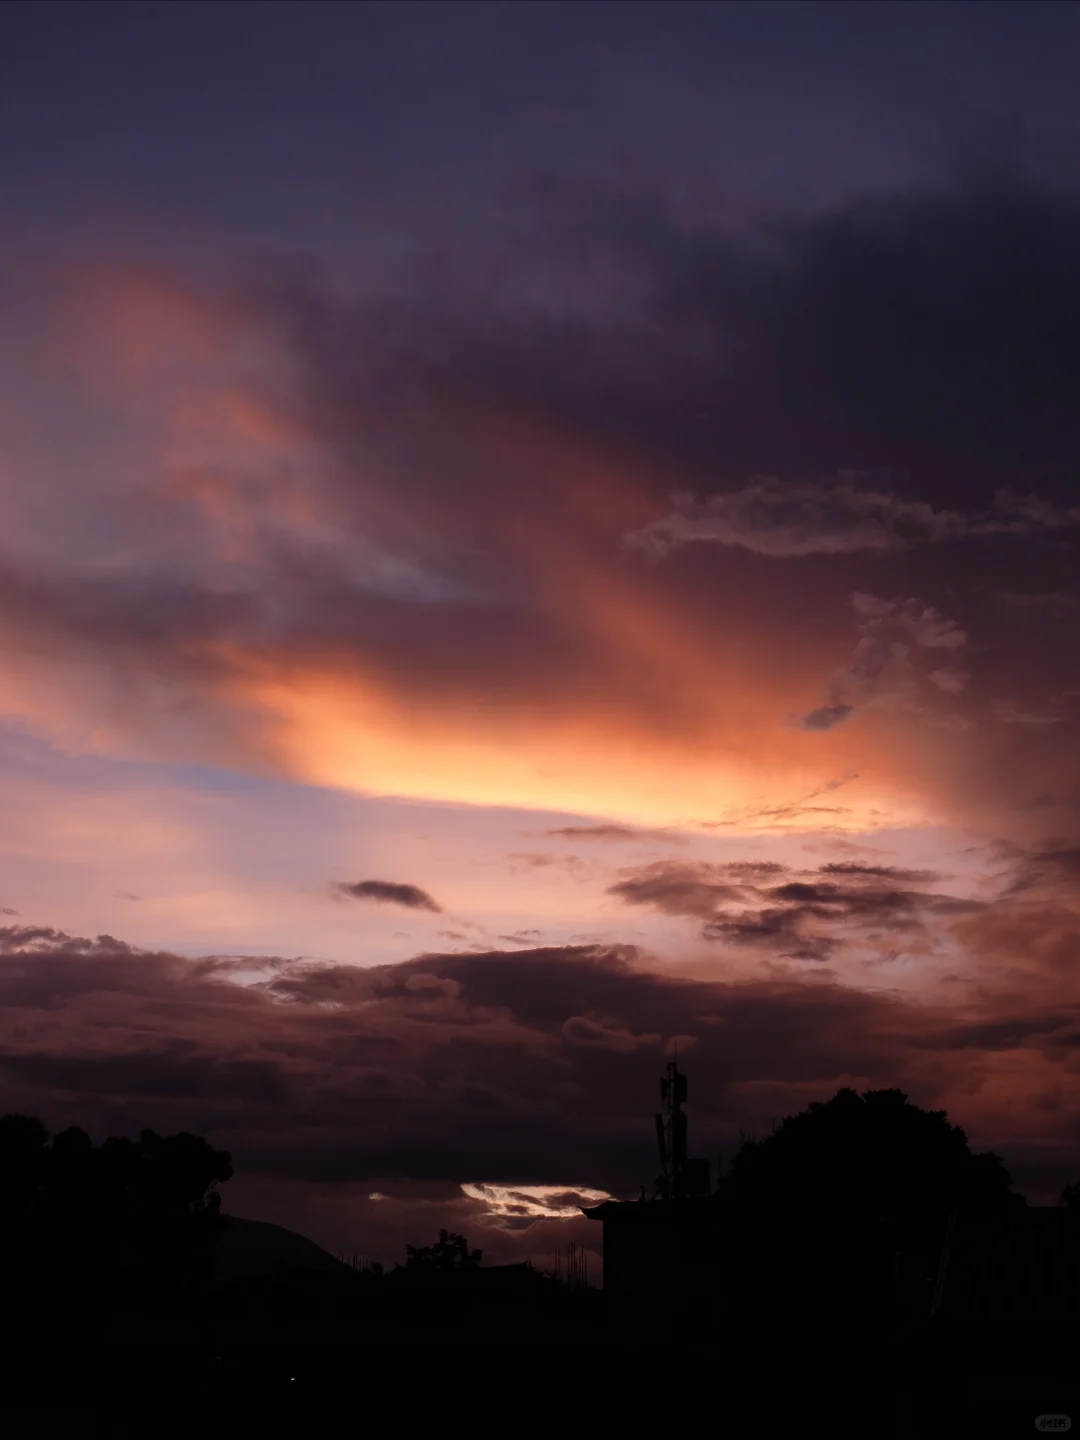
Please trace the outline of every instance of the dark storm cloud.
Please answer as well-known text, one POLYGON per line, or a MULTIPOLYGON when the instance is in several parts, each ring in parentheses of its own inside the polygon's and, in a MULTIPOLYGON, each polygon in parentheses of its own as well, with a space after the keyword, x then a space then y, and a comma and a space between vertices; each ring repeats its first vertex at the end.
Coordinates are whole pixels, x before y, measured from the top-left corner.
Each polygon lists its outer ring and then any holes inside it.
POLYGON ((936 918, 975 913, 984 908, 984 902, 953 896, 897 889, 855 885, 844 886, 826 881, 816 882, 793 882, 764 892, 769 901, 780 901, 791 908, 784 912, 786 923, 796 927, 804 919, 835 925, 834 943, 851 937, 851 927, 864 930, 887 926, 891 931, 923 928, 936 918))
MULTIPOLYGON (((1037 501, 1016 487, 1036 473, 1053 489, 1056 464, 1072 466, 1080 452, 1080 423, 1072 400, 1080 380, 1080 280, 1072 259, 1080 245, 1080 198, 1007 179, 859 203, 812 220, 773 223, 762 244, 740 240, 648 198, 549 186, 529 219, 550 232, 555 270, 590 255, 635 276, 634 297, 620 319, 588 320, 538 308, 500 309, 478 296, 425 295, 414 307, 385 305, 364 333, 423 380, 416 397, 484 395, 492 406, 522 404, 571 428, 654 454, 688 479, 737 482, 712 502, 737 542, 762 553, 799 554, 896 548, 982 535, 1057 533, 1075 506, 1049 495, 1037 501), (917 490, 920 475, 934 483, 933 502, 917 490), (1013 486, 993 504, 985 486, 1013 486), (702 410, 711 416, 706 430, 689 419, 702 410), (902 489, 884 479, 892 472, 909 477, 902 489), (809 473, 836 478, 785 480, 809 473)), ((296 318, 309 354, 337 384, 320 392, 324 403, 359 398, 370 367, 344 366, 348 330, 321 320, 311 302, 296 318)))
POLYGON ((7 1074, 11 1083, 53 1092, 96 1095, 106 1099, 126 1099, 136 1094, 160 1101, 211 1101, 228 1094, 238 1103, 259 1107, 285 1104, 289 1094, 286 1078, 275 1063, 251 1059, 218 1062, 191 1042, 124 1054, 17 1054, 0 1057, 0 1066, 7 1074))
POLYGON ((840 876, 850 879, 864 878, 878 880, 887 880, 909 884, 932 884, 943 878, 939 873, 926 870, 907 869, 900 867, 854 862, 829 862, 820 867, 820 873, 829 876, 840 876))
MULTIPOLYGON (((1064 518, 1061 508, 1019 500, 996 516, 977 505, 951 508, 946 497, 972 497, 993 477, 1008 485, 1053 462, 1075 463, 1080 429, 1071 398, 1080 376, 1080 280, 1071 260, 1080 239, 1080 200, 1075 194, 1043 192, 1004 181, 869 203, 773 234, 774 256, 731 266, 723 246, 692 237, 668 242, 673 263, 661 282, 661 311, 696 322, 722 377, 710 402, 728 459, 757 470, 764 462, 784 471, 866 465, 935 471, 935 503, 885 489, 849 499, 841 487, 800 498, 779 487, 773 494, 788 514, 805 504, 806 544, 880 548, 942 540, 997 526, 1052 527, 1064 518), (767 440, 762 424, 770 412, 784 418, 767 440)), ((785 535, 788 552, 799 547, 789 523, 761 527, 785 535)))
POLYGON ((375 880, 366 880, 357 882, 334 882, 331 892, 342 897, 397 905, 407 908, 441 913, 441 907, 422 889, 412 884, 375 880))
POLYGON ((561 1033, 565 1039, 576 1045, 584 1045, 617 1052, 633 1052, 645 1049, 655 1053, 663 1038, 657 1034, 635 1034, 610 1023, 599 1021, 583 1016, 572 1016, 564 1023, 561 1033))
POLYGON ((770 898, 816 908, 814 912, 826 916, 834 912, 848 915, 866 913, 882 917, 893 917, 901 913, 907 913, 920 906, 932 907, 936 899, 916 892, 880 888, 846 887, 833 882, 791 882, 767 891, 770 898))
MULTIPOLYGON (((869 1086, 902 1083, 923 1103, 947 1102, 1013 1044, 1045 1067, 1044 1086, 1069 1079, 1061 1047, 1074 1054, 1080 1006, 1063 1002, 1039 1012, 1013 1001, 976 1012, 960 1027, 945 1013, 823 981, 732 984, 671 979, 645 969, 632 948, 583 946, 463 955, 430 954, 369 970, 267 958, 189 960, 135 949, 104 936, 93 942, 42 929, 10 927, 0 935, 0 1107, 40 1113, 53 1127, 82 1122, 95 1133, 193 1127, 234 1150, 240 1175, 342 1184, 377 1179, 401 1184, 470 1182, 587 1184, 629 1191, 652 1172, 650 1123, 656 1076, 674 1037, 692 1075, 693 1124, 703 1153, 809 1098, 826 1097, 847 1078, 869 1086), (259 984, 239 984, 230 978, 240 965, 265 974, 259 984)), ((1052 1141, 1060 1147, 1080 1138, 1064 1116, 1052 1141)))
POLYGON ((702 927, 702 938, 726 942, 738 946, 761 947, 783 958, 813 961, 827 961, 841 942, 836 938, 825 935, 810 936, 800 932, 800 925, 807 915, 822 916, 811 907, 767 908, 726 917, 722 911, 702 927))
POLYGON ((1006 604, 1020 610, 1041 611, 1060 617, 1073 617, 1080 608, 1080 594, 1062 591, 1025 593, 1003 592, 1001 597, 1006 604))
POLYGON ((785 868, 775 863, 745 862, 723 865, 658 862, 623 872, 626 878, 607 888, 609 893, 629 904, 646 905, 668 914, 703 919, 702 938, 738 945, 763 947, 787 958, 823 960, 860 933, 888 926, 892 931, 915 930, 953 916, 969 915, 984 909, 984 902, 906 887, 933 883, 941 877, 934 872, 848 862, 830 862, 808 877, 776 883, 785 868))
POLYGON ((1066 1045, 1075 1047, 1080 1045, 1080 1033, 1077 1029, 1077 1016, 1075 1012, 1064 1012, 1033 1017, 1011 1016, 1006 1019, 956 1026, 937 1037, 935 1042, 949 1048, 991 1051, 1066 1045))
POLYGON ((839 703, 817 707, 805 716, 802 723, 805 729, 813 731, 822 731, 830 729, 848 719, 854 712, 854 706, 847 704, 839 703))
POLYGON ((1019 896, 1032 892, 1076 894, 1080 883, 1080 847, 1060 843, 1027 848, 1007 844, 1002 846, 1003 857, 1008 865, 1006 894, 1019 896))
POLYGON ((715 913, 717 906, 723 902, 742 898, 743 892, 738 886, 720 878, 721 868, 704 862, 684 863, 662 861, 634 870, 628 877, 608 887, 608 892, 627 903, 645 905, 670 915, 689 915, 708 917, 715 913))
POLYGON ((716 871, 731 879, 735 884, 759 884, 769 881, 774 881, 789 868, 776 861, 750 861, 724 862, 716 865, 716 871))

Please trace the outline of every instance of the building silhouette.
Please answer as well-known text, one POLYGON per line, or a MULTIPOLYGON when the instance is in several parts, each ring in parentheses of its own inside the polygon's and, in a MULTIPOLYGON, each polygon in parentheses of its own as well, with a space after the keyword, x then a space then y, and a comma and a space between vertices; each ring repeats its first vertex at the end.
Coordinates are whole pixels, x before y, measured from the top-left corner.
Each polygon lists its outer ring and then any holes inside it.
POLYGON ((716 1201, 710 1186, 709 1161, 689 1157, 685 1105, 688 1097, 687 1079, 672 1059, 660 1083, 662 1110, 654 1116, 660 1167, 651 1198, 628 1202, 609 1201, 582 1210, 585 1216, 603 1225, 604 1283, 609 1328, 613 1339, 628 1343, 663 1343, 679 1338, 709 1339, 721 1327, 724 1293, 730 1293, 731 1267, 716 1201))

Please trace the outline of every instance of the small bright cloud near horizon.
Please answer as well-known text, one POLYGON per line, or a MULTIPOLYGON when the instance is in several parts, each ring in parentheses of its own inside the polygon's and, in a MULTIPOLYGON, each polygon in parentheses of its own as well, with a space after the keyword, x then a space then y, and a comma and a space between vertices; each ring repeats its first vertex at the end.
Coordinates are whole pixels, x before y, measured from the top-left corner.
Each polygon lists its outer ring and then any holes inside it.
POLYGON ((1076 39, 1063 6, 595 6, 230 6, 15 8, 0 68, 11 144, 0 158, 7 209, 0 288, 0 994, 0 1105, 102 1134, 193 1127, 235 1153, 234 1204, 346 1250, 429 1242, 443 1223, 506 1259, 547 1255, 566 1235, 596 1245, 578 1205, 652 1184, 655 1084, 675 1036, 690 1072, 692 1149, 707 1156, 841 1086, 898 1086, 999 1154, 1034 1199, 1080 1172, 1080 1088, 1071 1056, 1080 1014, 1080 411, 1080 188, 1070 156, 1080 135, 1076 39), (1036 87, 1013 42, 1021 30, 1042 68, 1036 87))

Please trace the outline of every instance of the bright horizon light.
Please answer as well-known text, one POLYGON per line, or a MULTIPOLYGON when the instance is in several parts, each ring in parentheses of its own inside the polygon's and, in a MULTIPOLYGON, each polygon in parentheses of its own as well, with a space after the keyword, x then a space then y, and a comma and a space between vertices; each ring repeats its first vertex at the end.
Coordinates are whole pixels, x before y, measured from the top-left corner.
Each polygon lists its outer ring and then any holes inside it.
POLYGON ((547 1185, 529 1185, 513 1186, 475 1182, 461 1184, 461 1190, 468 1198, 483 1201, 492 1214, 510 1217, 524 1217, 570 1219, 579 1217, 583 1203, 597 1204, 613 1198, 608 1192, 588 1187, 547 1185))

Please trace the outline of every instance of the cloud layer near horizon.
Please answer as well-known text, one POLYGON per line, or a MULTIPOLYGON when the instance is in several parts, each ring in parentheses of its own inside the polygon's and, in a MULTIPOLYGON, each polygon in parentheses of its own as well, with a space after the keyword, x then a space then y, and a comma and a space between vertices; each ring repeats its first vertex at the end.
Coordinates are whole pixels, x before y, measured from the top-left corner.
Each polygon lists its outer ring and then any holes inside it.
POLYGON ((466 955, 431 954, 368 969, 271 957, 189 959, 132 948, 107 935, 92 941, 26 925, 0 930, 0 1107, 38 1113, 54 1125, 80 1122, 96 1134, 193 1127, 232 1149, 244 1181, 353 1185, 378 1178, 385 1188, 434 1187, 450 1198, 459 1184, 586 1186, 626 1194, 650 1176, 650 1119, 656 1075, 673 1040, 692 1073, 693 1145, 702 1153, 729 1152, 740 1129, 753 1131, 839 1086, 902 1085, 921 1105, 945 1105, 978 1143, 1003 1149, 1021 1182, 1052 1183, 1080 1161, 1075 1046, 1080 1024, 1075 945, 1041 908, 1019 906, 975 917, 985 949, 1006 952, 1025 924, 1042 947, 1042 974, 1019 978, 1008 967, 988 965, 961 1007, 910 1001, 821 980, 704 981, 664 977, 631 947, 576 946, 466 955))

